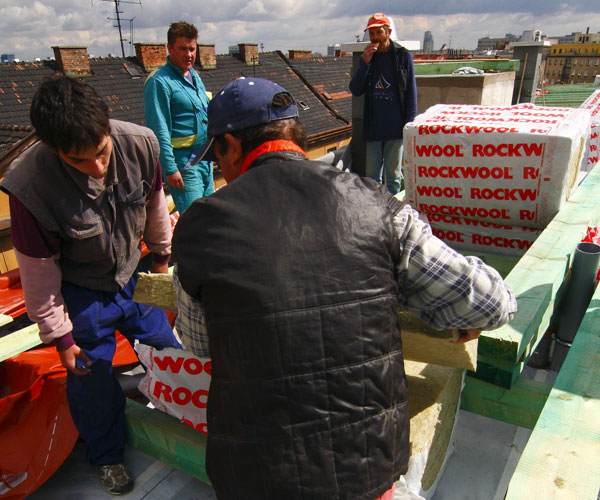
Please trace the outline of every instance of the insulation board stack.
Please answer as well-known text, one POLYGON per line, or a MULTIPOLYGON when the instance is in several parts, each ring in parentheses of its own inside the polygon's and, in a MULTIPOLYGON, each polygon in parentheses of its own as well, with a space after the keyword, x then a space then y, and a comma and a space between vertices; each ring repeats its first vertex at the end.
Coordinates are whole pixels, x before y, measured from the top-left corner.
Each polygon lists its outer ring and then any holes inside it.
POLYGON ((582 109, 539 107, 528 103, 514 106, 435 105, 404 127, 405 171, 406 201, 429 218, 434 234, 457 250, 521 256, 527 250, 569 197, 584 157, 585 144, 590 130, 590 111, 582 109))
POLYGON ((600 90, 593 93, 580 107, 589 110, 591 114, 591 127, 588 146, 586 152, 586 158, 582 167, 589 172, 599 161, 600 143, 600 90))
POLYGON ((432 497, 437 487, 437 483, 444 469, 445 464, 454 449, 452 439, 457 418, 460 401, 460 395, 463 385, 464 370, 412 361, 404 361, 408 385, 408 404, 410 416, 410 441, 411 457, 409 463, 409 471, 406 476, 409 489, 415 496, 410 496, 411 499, 422 498, 428 499, 432 497))

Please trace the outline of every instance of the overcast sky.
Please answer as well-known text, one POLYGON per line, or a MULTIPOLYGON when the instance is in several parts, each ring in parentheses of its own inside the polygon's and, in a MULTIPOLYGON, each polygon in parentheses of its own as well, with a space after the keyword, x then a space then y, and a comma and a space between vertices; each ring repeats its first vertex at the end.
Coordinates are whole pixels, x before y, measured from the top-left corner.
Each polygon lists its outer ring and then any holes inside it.
MULTIPOLYGON (((120 4, 125 51, 125 55, 130 55, 130 19, 133 19, 133 42, 166 42, 166 32, 171 22, 185 20, 197 25, 200 43, 215 43, 217 53, 227 53, 229 45, 246 42, 263 44, 264 51, 276 50, 305 49, 325 53, 328 44, 352 42, 362 33, 369 15, 375 12, 383 12, 393 17, 400 39, 422 41, 425 30, 433 32, 435 50, 445 43, 456 49, 474 49, 480 36, 501 37, 510 32, 519 35, 525 30, 539 29, 545 34, 556 36, 578 31, 600 32, 600 0, 571 0, 567 3, 553 0, 468 0, 449 2, 438 0, 327 0, 149 0, 129 0, 120 4)), ((53 55, 51 46, 88 46, 88 54, 96 56, 121 55, 118 31, 111 19, 115 17, 114 0, 0 0, 0 53, 12 53, 21 60, 43 59, 53 55)))

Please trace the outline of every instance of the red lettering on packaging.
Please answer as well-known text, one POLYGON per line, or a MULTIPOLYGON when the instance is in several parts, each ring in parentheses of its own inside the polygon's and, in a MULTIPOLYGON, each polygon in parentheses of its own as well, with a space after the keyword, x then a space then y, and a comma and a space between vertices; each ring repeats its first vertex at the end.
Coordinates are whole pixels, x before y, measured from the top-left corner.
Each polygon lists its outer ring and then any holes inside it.
POLYGON ((183 406, 192 403, 198 408, 203 409, 207 407, 208 391, 206 390, 199 390, 192 392, 188 387, 178 387, 174 389, 170 386, 162 382, 156 381, 152 393, 157 399, 161 399, 168 403, 174 402, 173 403, 183 406))
POLYGON ((472 243, 475 245, 490 246, 494 246, 502 248, 506 248, 524 250, 530 248, 533 242, 514 238, 496 237, 473 234, 472 237, 472 243))
POLYGON ((450 187, 428 186, 417 186, 417 191, 420 196, 447 197, 445 198, 462 198, 461 192, 460 188, 456 187, 450 187))
POLYGON ((417 177, 434 178, 438 177, 455 179, 464 178, 478 178, 485 179, 489 178, 496 179, 513 179, 512 172, 512 167, 496 167, 478 166, 474 167, 470 166, 417 166, 417 177))
POLYGON ((488 157, 497 156, 501 157, 542 156, 545 144, 541 143, 519 143, 515 144, 472 144, 472 153, 474 157, 488 157))
POLYGON ((495 189, 483 188, 470 188, 471 199, 491 200, 492 199, 506 201, 524 201, 528 200, 535 201, 537 196, 537 190, 516 188, 512 189, 508 188, 499 188, 495 189))
POLYGON ((464 239, 462 237, 461 233, 455 231, 436 229, 432 229, 433 234, 438 238, 444 240, 454 242, 460 242, 464 243, 464 239))
POLYGON ((158 357, 160 356, 155 356, 154 361, 161 371, 169 371, 176 374, 180 372, 183 366, 184 371, 192 375, 196 375, 200 373, 204 370, 207 374, 211 375, 211 360, 207 361, 203 364, 201 360, 192 358, 179 357, 174 359, 170 356, 158 357))
POLYGON ((474 218, 476 217, 486 219, 504 219, 509 220, 510 218, 508 209, 487 208, 481 207, 468 207, 444 205, 421 204, 419 206, 419 211, 436 214, 452 215, 467 218, 474 218))

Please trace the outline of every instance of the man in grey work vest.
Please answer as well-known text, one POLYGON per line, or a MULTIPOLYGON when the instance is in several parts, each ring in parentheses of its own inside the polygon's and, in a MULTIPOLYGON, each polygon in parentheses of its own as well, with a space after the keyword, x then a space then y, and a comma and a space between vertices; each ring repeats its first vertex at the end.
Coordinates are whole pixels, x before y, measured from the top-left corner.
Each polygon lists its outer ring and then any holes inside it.
POLYGON ((153 272, 166 272, 171 250, 171 227, 161 180, 158 142, 150 129, 133 124, 109 119, 108 106, 89 85, 65 76, 56 76, 43 82, 34 96, 30 110, 31 122, 40 140, 13 162, 0 187, 9 194, 12 238, 29 318, 38 324, 41 341, 56 347, 62 364, 67 370, 67 396, 73 421, 88 446, 88 459, 95 465, 103 486, 111 494, 123 494, 133 489, 133 480, 123 463, 125 432, 125 396, 111 368, 116 346, 115 329, 119 330, 132 344, 134 340, 156 347, 179 347, 164 312, 152 307, 134 303, 132 297, 136 285, 142 235, 152 254, 153 272))

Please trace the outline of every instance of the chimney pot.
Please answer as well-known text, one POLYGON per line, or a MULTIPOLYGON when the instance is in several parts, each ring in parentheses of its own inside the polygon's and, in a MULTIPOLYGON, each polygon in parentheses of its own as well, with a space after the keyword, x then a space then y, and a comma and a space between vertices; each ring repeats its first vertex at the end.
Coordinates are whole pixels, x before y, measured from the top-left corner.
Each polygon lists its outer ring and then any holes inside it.
POLYGON ((166 48, 164 44, 154 43, 135 43, 136 57, 138 61, 143 67, 146 72, 150 72, 165 64, 166 56, 167 56, 166 48))
POLYGON ((52 48, 54 52, 55 58, 61 70, 65 75, 72 76, 79 76, 90 75, 91 71, 90 70, 89 60, 86 47, 82 46, 70 46, 66 47, 54 46, 52 48))
POLYGON ((289 50, 288 52, 290 61, 291 60, 296 59, 311 59, 312 57, 312 51, 310 50, 289 50))
POLYGON ((239 43, 238 45, 241 59, 249 66, 259 65, 258 46, 256 43, 239 43))
POLYGON ((197 53, 197 59, 201 69, 203 70, 216 69, 217 65, 215 51, 215 44, 198 44, 197 53))

